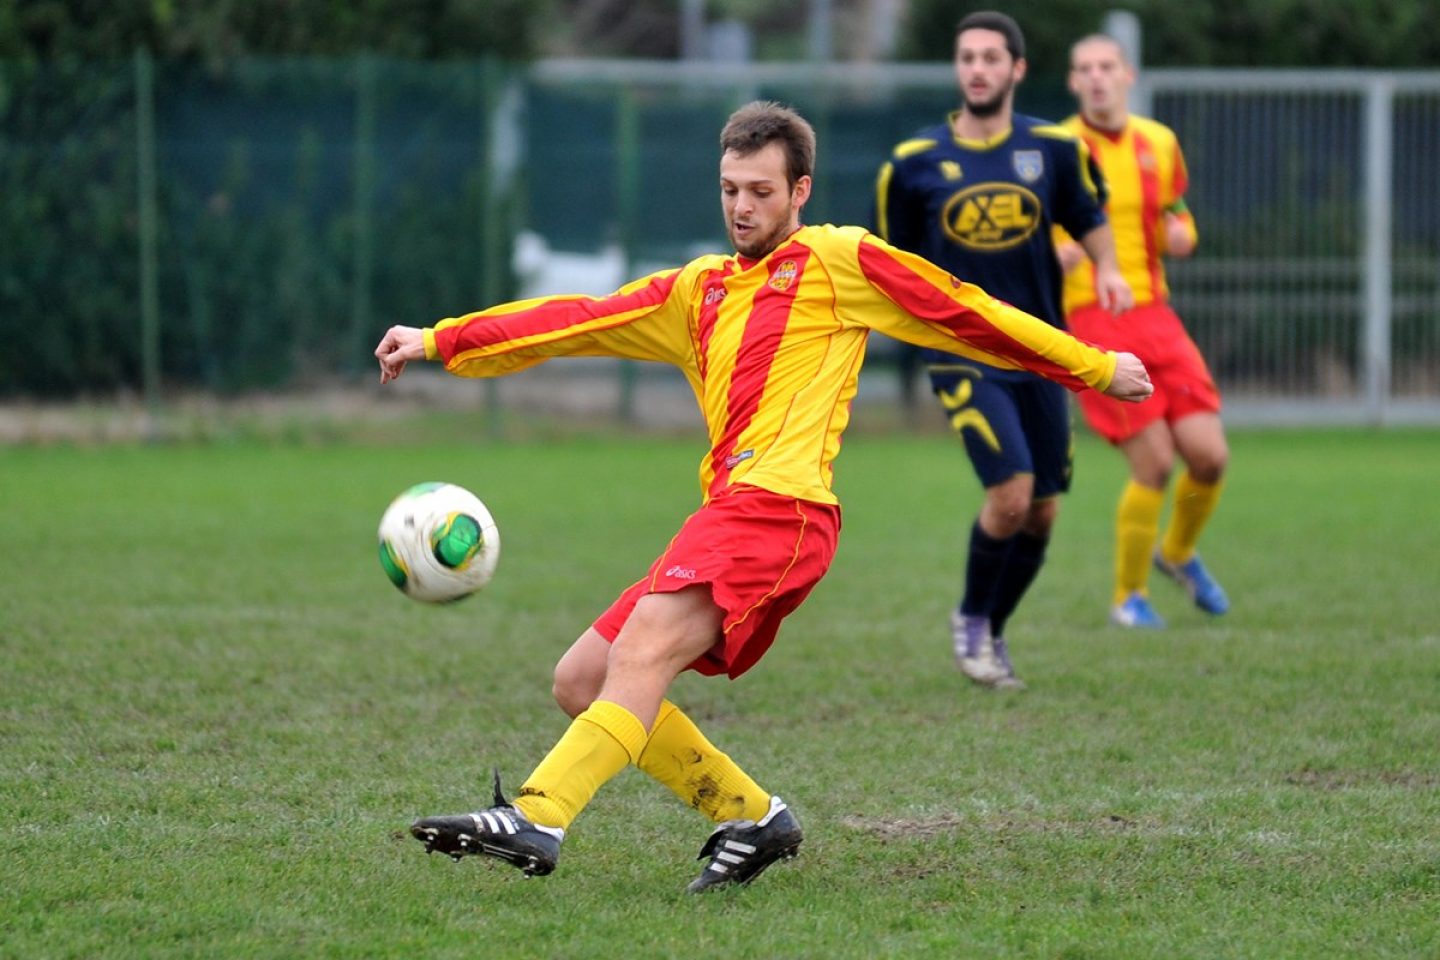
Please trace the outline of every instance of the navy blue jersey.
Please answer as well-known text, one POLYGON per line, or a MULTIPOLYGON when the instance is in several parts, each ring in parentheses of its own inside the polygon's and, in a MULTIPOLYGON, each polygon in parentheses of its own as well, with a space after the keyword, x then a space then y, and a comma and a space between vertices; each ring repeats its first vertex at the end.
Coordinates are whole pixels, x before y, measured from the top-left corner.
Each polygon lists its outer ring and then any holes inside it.
MULTIPOLYGON (((992 295, 1063 329, 1062 274, 1054 252, 1051 229, 1056 223, 1077 239, 1105 222, 1103 179, 1082 141, 1065 129, 1032 117, 1015 115, 1011 131, 984 141, 958 139, 949 120, 925 129, 898 145, 877 176, 873 230, 899 248, 918 253, 961 279, 975 283, 992 295)), ((955 360, 952 356, 927 351, 927 362, 955 360)))

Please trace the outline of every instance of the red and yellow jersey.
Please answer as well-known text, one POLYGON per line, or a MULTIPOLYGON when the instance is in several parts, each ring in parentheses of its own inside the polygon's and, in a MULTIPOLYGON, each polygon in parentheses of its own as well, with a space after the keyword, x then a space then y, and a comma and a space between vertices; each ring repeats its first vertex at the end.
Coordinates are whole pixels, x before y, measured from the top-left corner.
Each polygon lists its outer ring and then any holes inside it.
MULTIPOLYGON (((1090 125, 1080 116, 1071 116, 1060 125, 1083 139, 1102 171, 1110 194, 1105 209, 1113 230, 1119 267, 1134 293, 1136 304, 1167 301, 1169 292, 1162 260, 1166 248, 1164 215, 1167 211, 1184 218, 1194 238, 1195 226, 1182 201, 1188 185, 1187 170, 1179 142, 1169 127, 1151 119, 1131 115, 1119 132, 1104 131, 1090 125)), ((1063 294, 1065 313, 1096 302, 1093 262, 1087 261, 1066 275, 1063 294)))
POLYGON ((706 499, 733 484, 743 483, 801 499, 833 504, 832 467, 848 419, 869 332, 875 330, 902 341, 957 353, 994 366, 1029 369, 1076 389, 1107 387, 1115 371, 1115 355, 1087 345, 857 227, 803 226, 762 260, 713 255, 636 280, 607 296, 554 296, 514 302, 438 323, 423 332, 427 358, 442 360, 449 372, 464 376, 497 376, 521 370, 556 356, 605 356, 670 363, 683 371, 696 395, 707 424, 711 448, 701 463, 700 482, 706 499))

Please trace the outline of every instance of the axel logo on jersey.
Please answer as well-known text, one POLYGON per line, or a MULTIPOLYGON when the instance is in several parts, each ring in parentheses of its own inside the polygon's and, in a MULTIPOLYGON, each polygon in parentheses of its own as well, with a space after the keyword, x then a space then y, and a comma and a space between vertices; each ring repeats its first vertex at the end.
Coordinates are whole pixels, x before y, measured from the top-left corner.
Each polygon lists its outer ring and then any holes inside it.
POLYGON ((1040 202, 1034 193, 1018 185, 1000 182, 992 182, 972 186, 953 195, 943 208, 941 220, 944 232, 950 240, 964 247, 979 251, 995 251, 1017 246, 1034 234, 1041 222, 1040 202))

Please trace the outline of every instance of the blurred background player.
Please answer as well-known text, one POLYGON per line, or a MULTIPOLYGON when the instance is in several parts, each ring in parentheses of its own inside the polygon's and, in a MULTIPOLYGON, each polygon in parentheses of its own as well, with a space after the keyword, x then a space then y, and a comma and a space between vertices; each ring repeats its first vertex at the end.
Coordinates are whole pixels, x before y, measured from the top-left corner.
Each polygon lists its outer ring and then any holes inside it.
MULTIPOLYGON (((1013 18, 986 10, 965 16, 957 25, 954 63, 963 105, 945 120, 899 144, 878 172, 874 226, 881 236, 963 277, 976 278, 989 293, 1063 329, 1061 272, 1052 240, 1052 224, 1061 224, 1094 259, 1098 294, 1108 310, 1128 308, 1131 294, 1118 268, 1112 236, 1103 211, 1103 190, 1079 138, 1055 125, 1013 112, 1014 91, 1027 72, 1023 34, 1013 18)), ((1003 634, 1008 620, 1039 571, 1058 511, 1058 498, 1070 485, 1073 439, 1068 394, 1056 384, 1025 371, 999 368, 931 349, 923 354, 932 386, 985 489, 984 501, 970 532, 963 595, 950 620, 957 664, 971 680, 989 687, 1019 687, 1003 634)))
POLYGON ((1084 254, 1074 243, 1059 242, 1066 271, 1064 301, 1069 329, 1084 340, 1136 351, 1151 372, 1157 390, 1146 403, 1120 407, 1095 394, 1078 398, 1089 426, 1125 454, 1131 471, 1117 509, 1115 583, 1111 621, 1124 627, 1159 628, 1165 624, 1149 602, 1147 584, 1150 565, 1179 583, 1199 609, 1218 616, 1230 608, 1227 596, 1202 563, 1195 546, 1219 498, 1229 453, 1221 421, 1219 392, 1201 354, 1170 305, 1162 256, 1190 256, 1199 237, 1184 200, 1188 172, 1175 134, 1163 124, 1128 112, 1128 97, 1136 75, 1119 43, 1106 35, 1090 35, 1073 45, 1068 86, 1078 100, 1081 113, 1066 120, 1065 127, 1084 139, 1103 172, 1109 194, 1106 206, 1122 270, 1136 296, 1135 308, 1117 317, 1106 309, 1098 266, 1086 264, 1084 254), (1157 546, 1164 495, 1177 453, 1186 466, 1177 481, 1168 528, 1157 546))

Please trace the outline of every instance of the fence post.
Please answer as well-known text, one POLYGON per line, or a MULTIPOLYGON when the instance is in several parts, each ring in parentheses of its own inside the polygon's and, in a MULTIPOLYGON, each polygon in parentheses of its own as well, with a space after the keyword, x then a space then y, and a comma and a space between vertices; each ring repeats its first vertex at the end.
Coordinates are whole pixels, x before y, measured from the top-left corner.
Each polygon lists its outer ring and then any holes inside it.
MULTIPOLYGON (((482 144, 479 208, 480 253, 478 309, 504 300, 505 239, 509 224, 505 215, 506 201, 500 180, 499 143, 502 133, 499 113, 500 101, 506 79, 502 66, 494 55, 487 54, 482 59, 479 70, 482 144)), ((486 431, 492 437, 499 437, 503 432, 499 386, 496 378, 485 378, 481 389, 486 412, 486 431)))
MULTIPOLYGON (((617 220, 624 267, 622 282, 630 280, 634 269, 638 214, 640 133, 639 108, 635 91, 630 84, 620 86, 617 106, 616 133, 617 220)), ((620 360, 618 415, 624 423, 631 423, 636 419, 635 404, 636 384, 639 372, 636 361, 620 360)))
POLYGON ((155 419, 160 411, 160 323, 158 293, 158 194, 156 165, 153 63, 147 50, 137 46, 134 57, 137 127, 137 164, 139 273, 141 334, 140 338, 142 391, 151 418, 150 431, 157 429, 155 419))
POLYGON ((1383 425, 1388 418, 1392 375, 1391 335, 1393 322, 1392 237, 1393 168, 1392 163, 1395 81, 1391 76, 1377 76, 1369 82, 1366 99, 1366 142, 1364 158, 1365 230, 1361 264, 1364 296, 1363 340, 1361 346, 1362 380, 1367 418, 1374 426, 1383 425))
POLYGON ((353 371, 360 370, 370 336, 371 294, 373 263, 372 209, 375 175, 374 143, 376 135, 376 63, 370 54, 361 52, 356 62, 356 97, 355 136, 353 152, 354 176, 354 241, 352 250, 351 325, 350 349, 344 363, 353 371))

